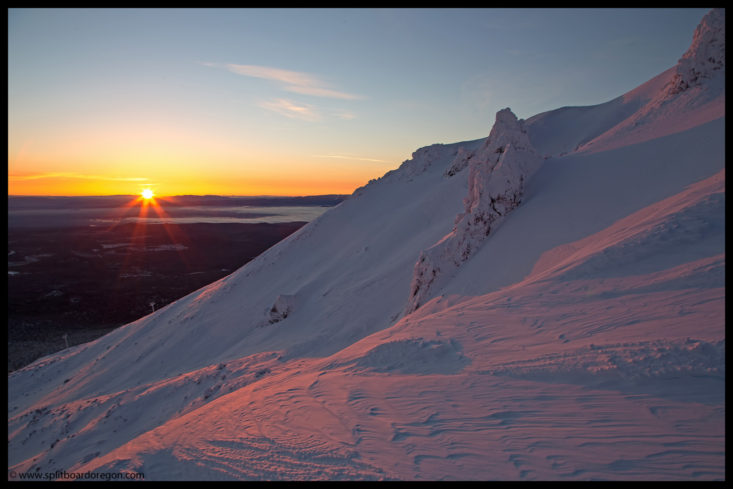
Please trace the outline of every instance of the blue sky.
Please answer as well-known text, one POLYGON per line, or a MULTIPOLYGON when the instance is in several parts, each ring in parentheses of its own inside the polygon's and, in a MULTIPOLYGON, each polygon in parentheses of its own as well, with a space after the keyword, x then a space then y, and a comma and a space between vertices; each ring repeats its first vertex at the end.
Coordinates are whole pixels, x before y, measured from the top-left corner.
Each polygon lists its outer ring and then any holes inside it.
POLYGON ((197 193, 251 193, 270 185, 274 194, 317 193, 315 173, 341 193, 400 165, 416 148, 438 142, 448 143, 487 136, 497 110, 508 106, 521 118, 568 105, 592 105, 611 100, 674 65, 690 44, 694 29, 708 9, 192 9, 9 9, 9 173, 39 183, 62 173, 68 184, 94 176, 145 180, 161 189, 179 177, 176 189, 198 180, 197 193), (297 181, 310 182, 297 192, 297 181))

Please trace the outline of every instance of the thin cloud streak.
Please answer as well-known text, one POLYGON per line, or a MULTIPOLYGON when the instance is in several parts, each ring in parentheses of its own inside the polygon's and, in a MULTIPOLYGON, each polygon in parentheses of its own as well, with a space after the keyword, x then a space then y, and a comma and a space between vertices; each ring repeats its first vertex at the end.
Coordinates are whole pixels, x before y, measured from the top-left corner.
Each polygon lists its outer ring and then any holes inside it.
POLYGON ((275 112, 286 117, 313 122, 321 120, 321 116, 312 105, 299 105, 287 99, 277 99, 275 100, 262 102, 257 105, 267 110, 275 112))
POLYGON ((313 86, 300 86, 295 85, 291 86, 286 86, 284 89, 288 91, 301 94, 327 98, 345 99, 350 100, 362 98, 360 96, 337 91, 331 89, 313 86))
POLYGON ((339 111, 333 112, 333 115, 343 120, 351 120, 356 119, 356 115, 350 112, 341 110, 342 111, 339 111))
POLYGON ((222 64, 203 62, 204 66, 223 68, 233 73, 244 76, 263 79, 279 83, 284 91, 319 97, 349 100, 362 99, 362 96, 341 91, 330 88, 327 83, 308 73, 300 72, 265 66, 231 64, 222 64))
POLYGON ((265 66, 248 65, 226 64, 225 68, 234 73, 246 76, 270 80, 279 82, 290 85, 301 86, 315 86, 319 85, 319 81, 309 74, 265 66))
POLYGON ((342 159, 355 160, 375 162, 385 163, 389 163, 388 161, 379 159, 362 157, 358 156, 342 155, 312 155, 315 157, 329 158, 342 159))
POLYGON ((147 178, 137 177, 113 177, 97 175, 92 175, 73 173, 58 172, 54 173, 47 173, 27 175, 8 175, 9 179, 14 180, 21 180, 19 181, 55 178, 87 179, 92 180, 119 181, 147 181, 147 178))

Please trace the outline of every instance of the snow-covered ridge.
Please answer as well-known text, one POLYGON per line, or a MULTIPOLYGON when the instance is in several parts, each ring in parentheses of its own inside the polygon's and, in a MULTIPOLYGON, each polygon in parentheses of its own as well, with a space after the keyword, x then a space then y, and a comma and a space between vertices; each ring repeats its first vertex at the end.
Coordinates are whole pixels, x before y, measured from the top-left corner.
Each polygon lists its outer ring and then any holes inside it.
POLYGON ((436 244, 422 252, 415 266, 408 302, 404 313, 412 313, 430 298, 436 282, 444 282, 456 268, 469 259, 495 227, 515 208, 521 203, 526 182, 539 167, 543 159, 532 146, 522 120, 518 120, 508 107, 496 113, 496 121, 485 143, 474 152, 460 151, 444 174, 449 178, 469 166, 468 195, 464 200, 465 211, 457 216, 453 230, 436 244))
POLYGON ((406 160, 396 169, 388 171, 381 177, 371 180, 365 185, 356 189, 353 193, 354 197, 363 195, 365 191, 370 190, 386 182, 405 181, 412 181, 413 179, 422 175, 447 161, 451 161, 463 154, 470 154, 476 146, 485 139, 478 140, 445 144, 443 143, 438 143, 420 148, 413 152, 410 159, 406 160))
POLYGON ((725 116, 725 9, 712 9, 702 20, 695 31, 691 46, 674 67, 659 76, 657 81, 666 81, 662 87, 657 88, 654 79, 625 95, 624 99, 631 103, 636 99, 643 100, 650 91, 638 89, 652 88, 652 99, 643 102, 635 112, 622 119, 613 127, 577 148, 578 151, 596 151, 610 149, 621 144, 633 144, 684 131, 721 117, 725 116))

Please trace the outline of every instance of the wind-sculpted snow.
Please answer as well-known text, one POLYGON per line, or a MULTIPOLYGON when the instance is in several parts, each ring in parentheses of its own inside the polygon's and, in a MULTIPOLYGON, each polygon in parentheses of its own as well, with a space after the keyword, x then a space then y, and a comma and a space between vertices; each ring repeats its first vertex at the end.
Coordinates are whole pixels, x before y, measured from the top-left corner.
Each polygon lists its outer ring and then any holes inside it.
POLYGON ((539 167, 543 159, 532 147, 522 121, 518 120, 509 108, 498 111, 495 123, 488 138, 480 148, 470 154, 464 150, 459 152, 445 173, 449 178, 469 165, 468 195, 465 199, 465 212, 458 216, 453 231, 431 247, 422 252, 415 266, 406 313, 413 312, 430 298, 435 288, 449 279, 456 268, 469 259, 481 244, 509 213, 521 203, 526 182, 539 167))
POLYGON ((355 366, 359 369, 368 369, 378 372, 398 372, 408 374, 446 374, 457 373, 470 361, 461 354, 461 346, 454 340, 448 341, 416 339, 406 339, 381 344, 370 350, 367 354, 355 361, 355 366))
MULTIPOLYGON (((681 263, 691 264, 710 257, 724 256, 725 248, 725 168, 715 174, 688 187, 679 193, 629 215, 602 231, 588 236, 577 242, 567 243, 549 251, 536 262, 532 273, 539 276, 549 267, 568 280, 587 278, 602 278, 658 272, 673 268, 681 263)), ((714 266, 703 273, 711 284, 719 284, 721 279, 717 270, 714 266)))
POLYGON ((527 379, 573 382, 588 384, 602 384, 611 381, 667 380, 685 377, 710 378, 723 381, 725 377, 725 340, 709 342, 689 338, 675 341, 661 340, 598 345, 592 344, 561 353, 554 353, 506 363, 491 372, 496 375, 503 375, 527 379))
POLYGON ((607 277, 654 272, 681 262, 689 262, 719 253, 724 253, 725 218, 724 214, 725 198, 723 193, 710 195, 702 201, 664 219, 639 232, 606 247, 601 251, 585 258, 582 264, 567 272, 563 277, 570 279, 581 277, 607 277))

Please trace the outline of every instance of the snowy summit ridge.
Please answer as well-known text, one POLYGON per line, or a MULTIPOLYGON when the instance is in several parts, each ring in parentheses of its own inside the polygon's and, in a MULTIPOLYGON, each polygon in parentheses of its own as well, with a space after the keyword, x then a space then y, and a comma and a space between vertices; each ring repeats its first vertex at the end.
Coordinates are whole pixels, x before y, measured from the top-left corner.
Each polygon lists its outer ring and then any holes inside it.
POLYGON ((473 152, 460 151, 444 174, 449 178, 469 166, 468 194, 464 201, 466 210, 457 216, 453 230, 434 245, 422 252, 415 266, 408 303, 405 310, 407 314, 413 312, 428 299, 436 283, 444 283, 452 272, 475 253, 481 244, 509 213, 521 203, 526 182, 541 164, 542 158, 532 146, 523 122, 516 117, 508 107, 497 112, 495 123, 483 145, 473 152))
POLYGON ((621 118, 605 131, 581 143, 577 149, 595 151, 610 149, 621 142, 636 143, 687 130, 702 123, 724 116, 725 110, 725 9, 714 9, 704 16, 694 33, 691 45, 675 66, 626 94, 614 102, 631 109, 631 114, 621 118))

